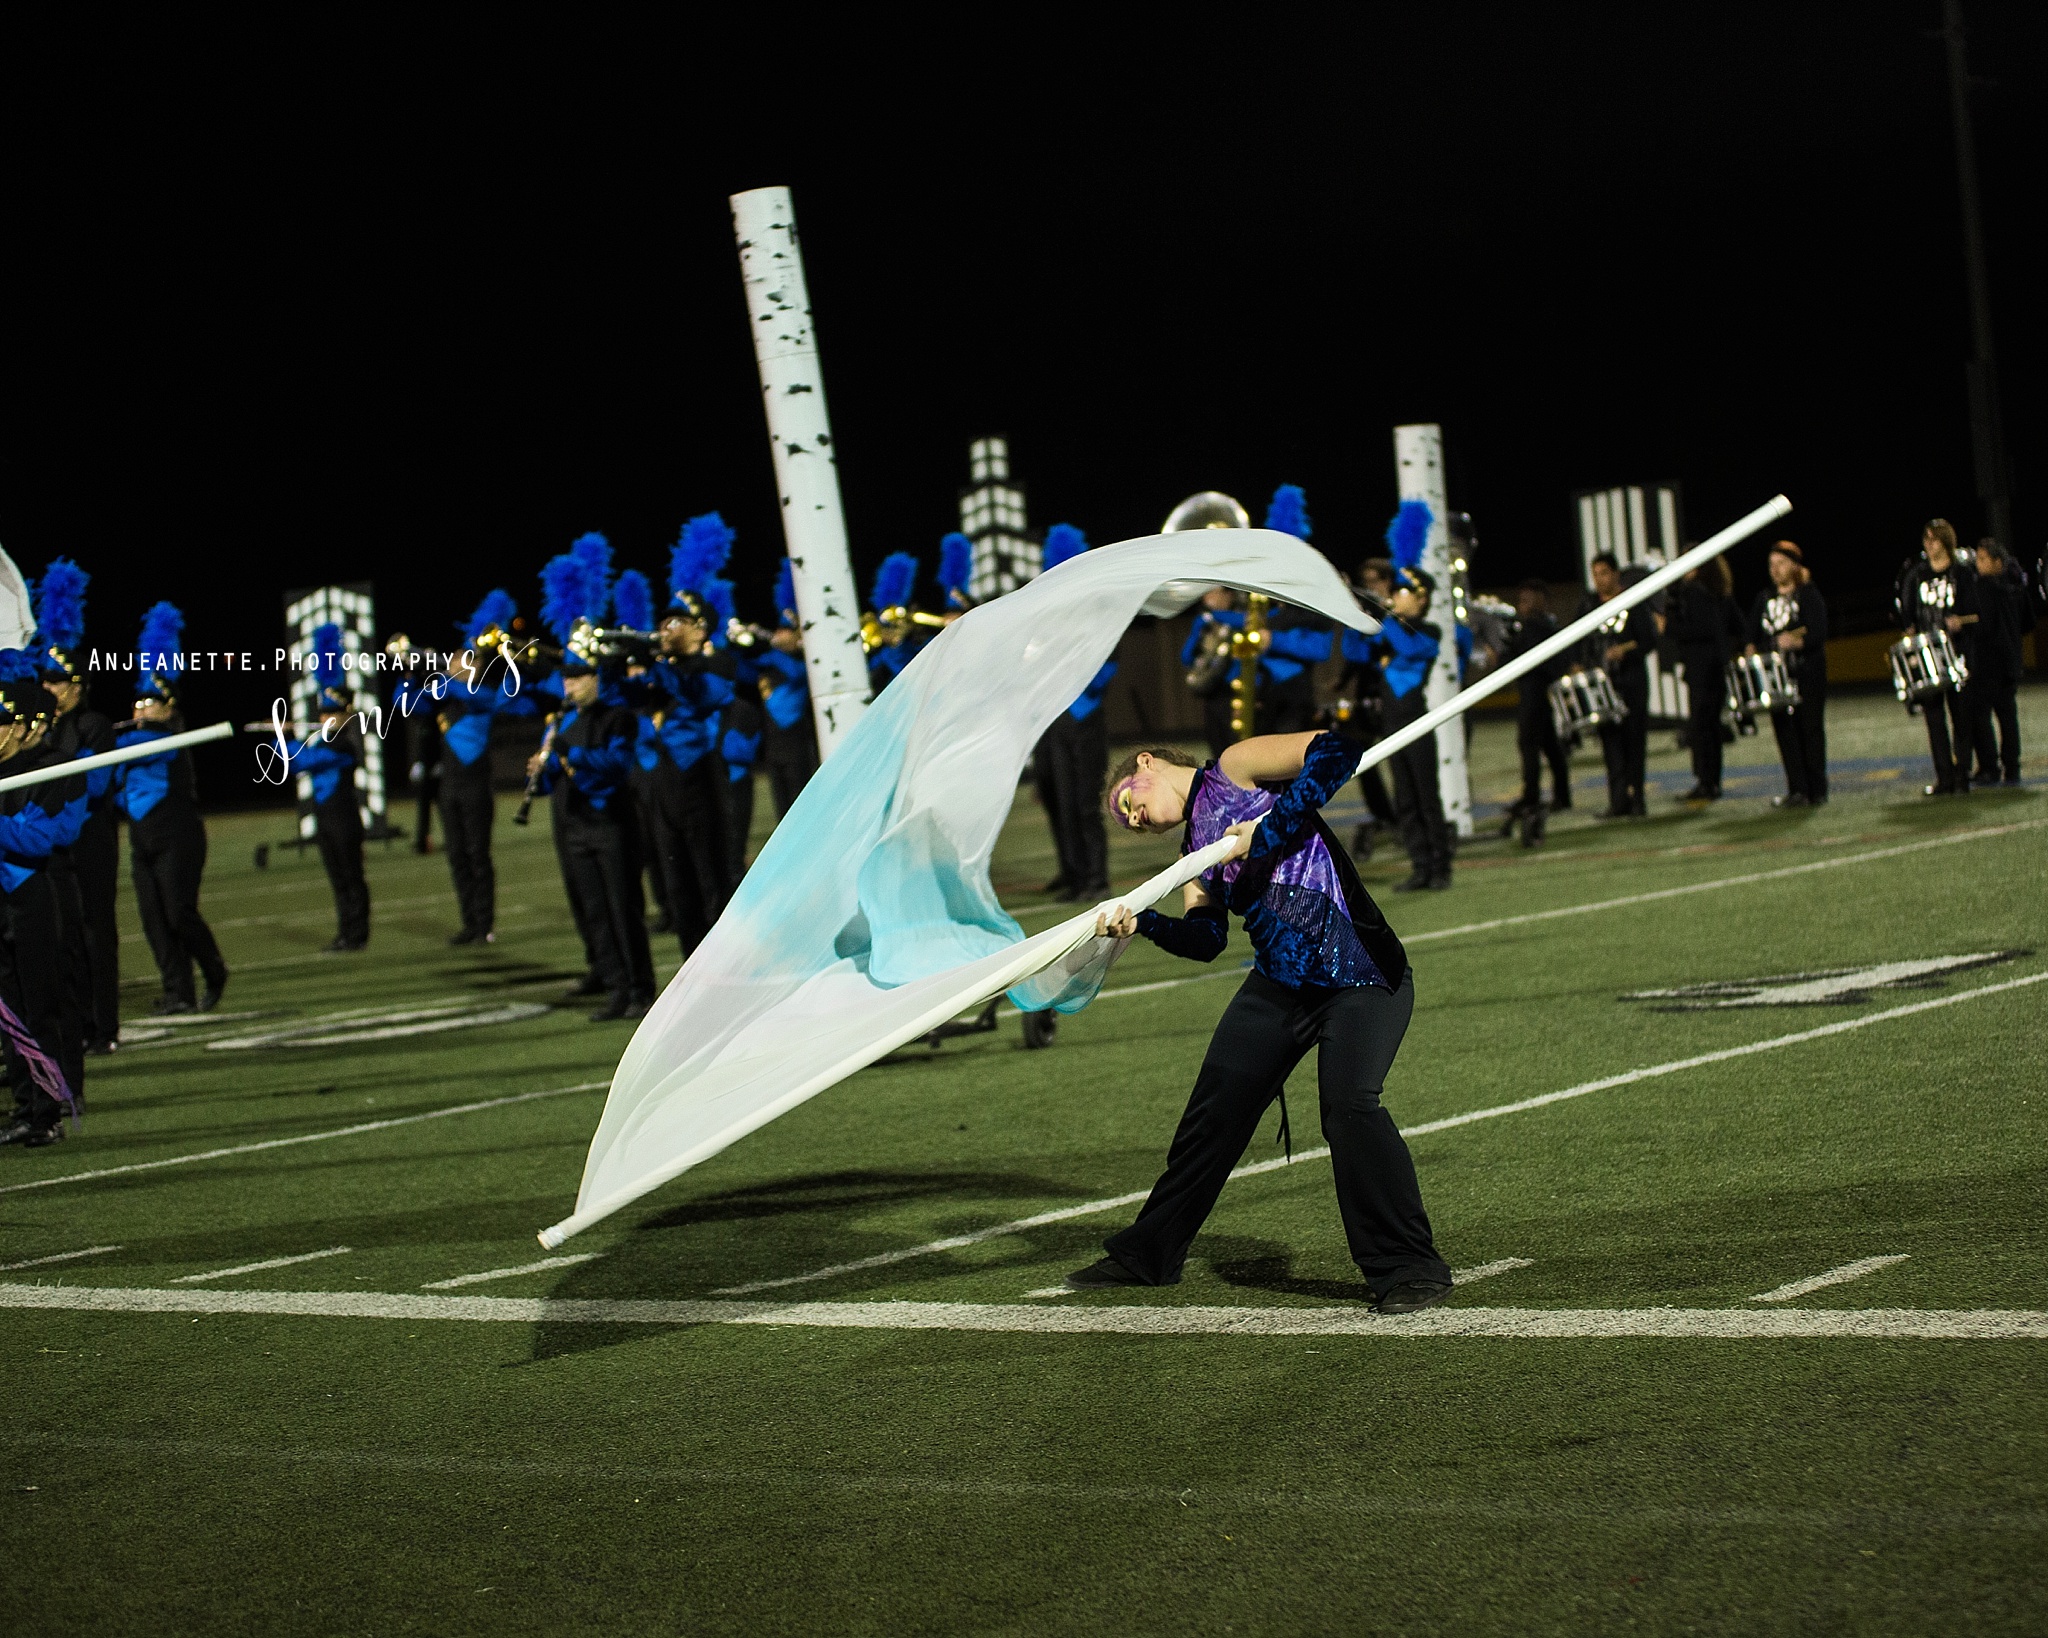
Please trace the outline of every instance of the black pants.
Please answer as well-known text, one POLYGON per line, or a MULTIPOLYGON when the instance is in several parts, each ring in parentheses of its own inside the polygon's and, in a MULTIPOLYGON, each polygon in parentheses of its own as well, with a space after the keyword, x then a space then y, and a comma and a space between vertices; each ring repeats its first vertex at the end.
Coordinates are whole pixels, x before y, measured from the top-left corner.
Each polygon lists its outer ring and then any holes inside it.
POLYGON ((1532 811, 1541 805, 1542 772, 1546 762, 1550 770, 1553 809, 1563 810, 1571 807, 1571 783, 1569 755, 1558 736, 1546 693, 1527 687, 1522 693, 1535 695, 1517 705, 1517 746, 1520 758, 1523 784, 1518 806, 1524 811, 1532 811))
POLYGON ((733 779, 728 767, 725 791, 727 805, 728 879, 735 887, 747 870, 747 850, 750 839, 755 793, 751 767, 733 779))
POLYGON ((1109 1255, 1149 1284, 1171 1283, 1179 1278, 1189 1247, 1287 1077, 1311 1047, 1317 1047, 1321 1127, 1330 1146, 1339 1208, 1351 1256, 1376 1294, 1408 1279, 1450 1282, 1449 1270, 1436 1252, 1411 1156, 1399 1131, 1381 1103, 1382 1087, 1413 1012, 1412 974, 1391 994, 1379 988, 1290 989, 1255 972, 1248 977, 1220 1020, 1172 1143, 1166 1166, 1134 1224, 1104 1243, 1109 1255))
POLYGON ((439 785, 438 775, 423 772, 415 784, 415 822, 414 852, 425 854, 431 851, 431 832, 433 816, 437 801, 439 785))
POLYGON ((1312 669, 1305 669, 1283 682, 1263 680, 1258 693, 1255 734, 1273 734, 1304 732, 1314 726, 1315 707, 1312 669))
POLYGON ((1634 668, 1611 674, 1615 689, 1628 711, 1621 723, 1601 726, 1599 732, 1609 787, 1609 810, 1617 815, 1646 812, 1645 786, 1648 725, 1648 682, 1646 669, 1634 668))
POLYGON ((446 850, 463 929, 481 934, 494 930, 495 880, 491 852, 491 835, 495 807, 488 750, 472 764, 461 764, 451 753, 445 757, 440 782, 440 803, 446 850))
MULTIPOLYGON (((1437 746, 1433 734, 1411 745, 1388 760, 1393 772, 1394 811, 1414 873, 1432 880, 1449 876, 1451 869, 1451 841, 1442 806, 1437 773, 1437 746)), ((1388 696, 1384 719, 1388 736, 1417 719, 1428 709, 1423 688, 1418 686, 1405 696, 1388 696)))
POLYGON ((207 852, 207 834, 197 810, 181 797, 167 796, 130 828, 132 877, 143 930, 157 962, 165 998, 175 1001, 194 1002, 193 965, 196 960, 210 991, 220 989, 228 974, 216 942, 197 905, 207 852))
POLYGON ((70 850, 83 906, 84 935, 89 967, 88 1000, 84 1010, 88 1044, 115 1041, 119 1032, 119 936, 116 912, 118 873, 118 818, 110 806, 89 817, 70 850))
POLYGON ((663 871, 655 826, 652 775, 635 764, 630 784, 634 814, 639 836, 643 875, 650 895, 658 909, 661 928, 665 931, 673 927, 673 914, 668 897, 667 879, 663 871))
POLYGON ((314 807, 315 838, 335 901, 338 939, 345 944, 362 945, 369 941, 370 895, 365 875, 363 852, 363 828, 352 787, 340 787, 331 799, 314 807))
POLYGON ((1986 691, 1980 681, 1974 679, 1964 689, 1947 691, 1923 701, 1922 708, 1928 735, 1936 789, 1965 791, 1969 790, 1973 757, 1982 766, 1996 761, 1995 747, 1987 758, 1981 748, 1991 734, 1991 714, 1986 691))
POLYGON ((652 1003, 654 980, 639 874, 640 863, 635 826, 622 796, 612 799, 618 812, 571 808, 564 791, 558 790, 552 812, 566 885, 574 901, 581 903, 594 970, 614 999, 629 1003, 652 1003))
POLYGON ((1230 686, 1226 683, 1202 699, 1204 738, 1212 757, 1218 757, 1236 740, 1231 725, 1233 695, 1230 686))
POLYGON ((1080 722, 1064 711, 1047 729, 1034 751, 1034 779, 1054 842, 1061 880, 1068 889, 1083 893, 1107 891, 1106 827, 1099 799, 1108 760, 1108 742, 1103 710, 1099 708, 1080 722))
POLYGON ((1710 794, 1718 794, 1722 783, 1724 743, 1722 736, 1722 717, 1726 692, 1725 663, 1718 661, 1710 649, 1696 655, 1688 650, 1683 662, 1689 705, 1686 739, 1696 785, 1710 794))
MULTIPOLYGON (((63 933, 58 897, 47 870, 40 870, 0 899, 0 997, 46 1063, 57 1070, 74 1098, 82 1098, 82 1043, 66 1041, 62 1022, 64 1009, 61 950, 63 933)), ((63 1107, 37 1080, 28 1059, 10 1033, 0 1045, 12 1092, 15 1117, 41 1128, 56 1123, 63 1107)))
POLYGON ((694 951, 723 909, 732 887, 727 836, 729 818, 724 765, 719 758, 707 754, 682 771, 663 756, 642 788, 652 803, 655 844, 666 884, 671 919, 685 960, 694 951))
POLYGON ((1800 704, 1788 711, 1772 713, 1772 725, 1785 775, 1787 795, 1802 795, 1815 804, 1828 800, 1825 729, 1826 683, 1800 678, 1800 704))
POLYGON ((1979 741, 1977 775, 1978 783, 1991 784, 2001 776, 2008 781, 2017 782, 2020 777, 2020 740, 2016 703, 2017 679, 1991 674, 1972 679, 1972 689, 1981 690, 1983 700, 1981 713, 1987 732, 1985 738, 1979 741), (1988 733, 1993 721, 1996 726, 1995 739, 1988 733))
POLYGON ((771 792, 778 820, 785 815, 820 764, 814 725, 807 711, 797 727, 786 730, 777 728, 771 721, 764 731, 764 762, 769 773, 771 792))

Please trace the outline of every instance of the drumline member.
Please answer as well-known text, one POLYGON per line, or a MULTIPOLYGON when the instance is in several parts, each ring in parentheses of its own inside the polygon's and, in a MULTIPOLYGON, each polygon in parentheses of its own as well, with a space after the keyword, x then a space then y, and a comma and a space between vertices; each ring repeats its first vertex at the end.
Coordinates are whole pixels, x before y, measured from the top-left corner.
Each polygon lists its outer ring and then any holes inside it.
POLYGON ((1923 789, 1926 796, 1968 794, 1972 759, 1979 739, 1977 721, 1983 694, 1973 689, 1977 664, 1977 630, 1981 617, 1975 571, 1958 557, 1954 528, 1944 519, 1934 518, 1923 529, 1921 558, 1909 563, 1902 577, 1899 612, 1912 631, 1945 632, 1971 676, 1962 688, 1950 688, 1922 702, 1935 780, 1923 789))
MULTIPOLYGON (((1107 844, 1104 819, 1098 800, 1110 751, 1102 696, 1119 669, 1113 659, 1101 667, 1078 698, 1050 723, 1033 750, 1034 781, 1055 847, 1059 870, 1044 890, 1068 901, 1098 898, 1108 893, 1107 844)), ((1046 532, 1042 565, 1047 571, 1089 549, 1081 529, 1058 523, 1046 532)))
MULTIPOLYGON (((207 851, 207 833, 196 803, 196 780, 189 749, 134 759, 115 768, 116 806, 129 824, 132 874, 142 928, 158 965, 163 990, 151 1011, 160 1015, 209 1011, 217 1005, 230 974, 198 904, 207 851), (205 982, 205 991, 195 999, 192 971, 196 961, 205 982)), ((183 732, 186 726, 177 705, 183 616, 173 605, 160 601, 147 611, 138 644, 134 726, 116 735, 117 749, 143 744, 183 732)))
MULTIPOLYGON (((1518 819, 1532 821, 1534 840, 1541 840, 1544 813, 1571 809, 1570 755, 1558 735, 1548 696, 1549 685, 1563 672, 1565 661, 1559 656, 1531 671, 1518 684, 1516 739, 1522 774, 1521 794, 1505 815, 1500 834, 1509 835, 1518 819), (1547 809, 1542 799, 1542 774, 1546 762, 1550 773, 1552 797, 1547 809)), ((1548 608, 1549 588, 1543 580, 1527 579, 1516 589, 1516 619, 1498 663, 1513 662, 1555 634, 1559 624, 1548 608)))
POLYGON ((1786 791, 1771 801, 1775 807, 1819 806, 1828 802, 1825 729, 1827 612, 1825 602, 1803 561, 1801 549, 1791 541, 1774 542, 1766 558, 1771 587, 1758 593, 1750 615, 1751 639, 1745 651, 1753 655, 1766 646, 1782 655, 1799 696, 1798 703, 1770 713, 1786 781, 1786 791))
POLYGON ((1182 918, 1119 909, 1098 919, 1098 934, 1127 938, 1140 933, 1168 952, 1210 962, 1227 946, 1230 911, 1243 916, 1256 963, 1218 1024, 1158 1181, 1132 1225, 1105 1241, 1105 1258, 1066 1277, 1075 1290, 1178 1283, 1188 1251, 1269 1104, 1282 1097, 1286 1078, 1312 1044, 1318 1048, 1319 1101, 1348 1248, 1382 1314, 1411 1313, 1451 1295, 1450 1271, 1436 1250, 1410 1152, 1380 1097, 1414 1007, 1414 981, 1404 950, 1317 811, 1348 782, 1365 748, 1334 732, 1248 738, 1198 770, 1170 749, 1140 752, 1113 768, 1105 801, 1125 828, 1163 834, 1184 825, 1183 852, 1235 835, 1240 853, 1185 887, 1182 918))
POLYGON ((1978 668, 1971 685, 1985 690, 1981 716, 1995 719, 1998 763, 1988 757, 1989 744, 1979 741, 1977 782, 1988 786, 2000 780, 2014 787, 2021 783, 2017 688, 2024 669, 2024 640, 2032 611, 2024 574, 1994 538, 1980 539, 1975 552, 1982 629, 1978 641, 1978 668))
MULTIPOLYGON (((1598 729, 1609 788, 1609 806, 1601 818, 1616 819, 1647 814, 1645 793, 1649 694, 1646 657, 1658 638, 1654 614, 1640 603, 1605 621, 1588 640, 1589 662, 1604 668, 1626 712, 1620 723, 1602 723, 1598 729)), ((1586 610, 1611 601, 1624 589, 1617 558, 1603 551, 1591 560, 1592 591, 1585 606, 1586 610)))
MULTIPOLYGON (((1394 583, 1381 632, 1370 639, 1347 629, 1344 636, 1345 657, 1377 665, 1385 685, 1383 731, 1388 735, 1420 718, 1427 711, 1426 682, 1442 641, 1439 627, 1425 619, 1434 589, 1434 578, 1420 568, 1394 569, 1394 583)), ((1452 883, 1452 845, 1439 794, 1436 743, 1429 735, 1392 756, 1395 813, 1412 871, 1410 879, 1395 886, 1395 892, 1448 889, 1452 883)))
POLYGON ((1682 801, 1715 801, 1721 796, 1724 744, 1722 716, 1727 697, 1726 669, 1735 650, 1747 640, 1747 629, 1732 597, 1732 579, 1724 559, 1716 557, 1683 576, 1671 599, 1667 633, 1677 648, 1687 687, 1689 711, 1686 737, 1695 782, 1682 801))

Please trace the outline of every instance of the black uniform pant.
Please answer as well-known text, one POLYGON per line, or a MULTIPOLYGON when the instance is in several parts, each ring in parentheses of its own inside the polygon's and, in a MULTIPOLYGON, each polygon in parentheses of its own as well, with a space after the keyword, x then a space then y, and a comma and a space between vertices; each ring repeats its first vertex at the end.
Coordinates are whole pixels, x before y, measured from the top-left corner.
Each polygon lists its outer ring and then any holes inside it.
POLYGON ((1205 740, 1212 757, 1219 757, 1236 739, 1231 727, 1233 692, 1226 682, 1201 700, 1205 740))
POLYGON ((415 828, 414 851, 423 854, 431 851, 431 832, 433 816, 438 799, 439 779, 434 773, 423 772, 415 784, 415 828))
POLYGON ((635 825, 623 799, 615 796, 608 810, 574 809, 561 795, 554 803, 553 818, 566 885, 573 901, 581 903, 594 970, 614 999, 629 1003, 651 1003, 654 996, 654 977, 639 876, 640 864, 635 825))
POLYGON ((733 770, 728 766, 725 790, 727 804, 728 880, 736 886, 747 870, 747 850, 750 839, 755 796, 754 778, 751 767, 732 777, 733 770))
POLYGON ((1718 793, 1722 784, 1724 742, 1722 736, 1722 719, 1726 690, 1725 666, 1717 661, 1710 650, 1695 658, 1689 651, 1683 663, 1689 703, 1686 739, 1695 783, 1709 794, 1718 793))
POLYGON ((1620 723, 1600 726, 1599 733, 1609 787, 1609 809, 1615 815, 1646 812, 1645 786, 1648 726, 1648 683, 1646 670, 1637 667, 1612 674, 1613 684, 1628 713, 1620 723))
POLYGON ((130 828, 132 877, 143 931, 157 962, 165 998, 173 1001, 194 1002, 193 965, 196 960, 210 990, 220 989, 228 974, 216 942, 197 905, 207 852, 207 835, 198 811, 182 798, 167 796, 130 828))
POLYGON ((0 899, 0 996, 26 1040, 17 1038, 12 1028, 0 1032, 0 1046, 13 1096, 14 1116, 41 1128, 55 1123, 64 1108, 43 1080, 58 1073, 73 1098, 82 1098, 83 1072, 82 1041, 67 1041, 63 1024, 65 1001, 61 953, 63 929, 58 895, 47 870, 40 870, 0 899))
POLYGON ((1106 831, 1100 796, 1108 759, 1108 740, 1103 711, 1099 708, 1080 721, 1063 711, 1040 738, 1034 753, 1034 779, 1055 845, 1060 881, 1070 890, 1083 893, 1107 890, 1106 831))
MULTIPOLYGON (((1449 876, 1451 868, 1451 840, 1443 811, 1438 782, 1436 741, 1433 735, 1412 744, 1389 759, 1393 774, 1394 807, 1404 846, 1416 874, 1433 879, 1449 876)), ((1388 696, 1383 722, 1389 735, 1419 718, 1428 709, 1423 688, 1418 686, 1405 696, 1388 696)))
POLYGON ((771 721, 764 732, 764 760, 769 773, 771 792, 778 820, 785 815, 819 765, 815 728, 808 711, 797 726, 786 730, 777 728, 771 721))
POLYGON ((84 1008, 87 1042, 114 1042, 119 1032, 119 936, 116 912, 118 872, 118 820, 111 806, 89 817, 70 850, 82 902, 84 938, 89 967, 87 1000, 84 1008))
POLYGON ((1376 764, 1359 776, 1359 790, 1368 813, 1374 822, 1391 827, 1397 823, 1394 806, 1382 773, 1383 764, 1376 764))
POLYGON ((2020 776, 2020 741, 2016 702, 2017 678, 1996 674, 1986 674, 1972 680, 1971 688, 1982 691, 1981 719, 1986 733, 1978 740, 1977 781, 1989 785, 2001 777, 2016 782, 2020 776), (1995 738, 1990 730, 1995 722, 1995 738))
POLYGON ((1330 1146, 1339 1209, 1352 1258, 1377 1295, 1408 1279, 1450 1283, 1449 1269, 1437 1253, 1409 1149, 1381 1100, 1382 1088, 1412 1014, 1415 990, 1409 973, 1393 993, 1374 987, 1291 989, 1255 972, 1246 979, 1216 1029, 1160 1177, 1134 1223, 1104 1243, 1108 1253, 1137 1277, 1157 1285, 1177 1280, 1191 1244, 1287 1077, 1312 1046, 1318 1050, 1318 1085, 1323 1134, 1330 1146))
POLYGON ((1799 678, 1800 704, 1790 710, 1772 713, 1772 725, 1784 771, 1787 795, 1802 795, 1815 804, 1828 800, 1825 729, 1826 681, 1815 682, 1803 677, 1799 678))
POLYGON ((670 915, 685 960, 693 952, 721 913, 732 888, 727 835, 729 815, 723 762, 709 753, 680 771, 664 755, 643 787, 652 803, 654 839, 667 888, 670 915))
POLYGON ((1982 768, 1996 762, 1996 748, 1986 757, 1982 748, 1991 736, 1991 714, 1986 689, 1974 678, 1964 689, 1946 691, 1922 703, 1937 790, 1969 790, 1973 757, 1982 768))
POLYGON ((1305 669, 1285 681, 1271 681, 1262 678, 1257 701, 1257 720, 1254 731, 1260 734, 1281 734, 1307 731, 1314 726, 1315 706, 1312 670, 1305 669))
POLYGON ((1569 755, 1558 736, 1546 693, 1529 686, 1522 693, 1534 696, 1520 701, 1517 713, 1517 746, 1520 758, 1523 784, 1518 806, 1528 812, 1541 805, 1542 771, 1547 762, 1551 778, 1552 808, 1562 810, 1571 808, 1571 783, 1569 755))
POLYGON ((370 894, 365 875, 363 851, 363 828, 353 789, 341 786, 329 801, 314 806, 315 840, 330 883, 336 907, 338 940, 349 945, 366 944, 369 938, 370 894))
POLYGON ((473 763, 464 765, 450 753, 445 757, 440 782, 440 802, 445 844, 463 930, 481 934, 494 930, 495 880, 491 852, 491 835, 495 808, 488 751, 473 763))

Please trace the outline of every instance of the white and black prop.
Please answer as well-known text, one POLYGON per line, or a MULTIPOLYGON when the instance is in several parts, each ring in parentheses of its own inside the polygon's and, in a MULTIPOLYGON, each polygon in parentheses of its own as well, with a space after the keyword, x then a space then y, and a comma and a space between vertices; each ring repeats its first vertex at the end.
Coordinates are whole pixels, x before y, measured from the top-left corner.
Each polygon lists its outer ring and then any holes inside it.
POLYGON ((0 779, 0 792, 68 778, 96 770, 230 737, 236 731, 231 723, 218 723, 211 726, 141 742, 111 751, 56 764, 0 779))
POLYGON ((37 625, 28 585, 18 567, 4 549, 0 549, 0 649, 27 650, 37 625))
MULTIPOLYGON (((317 699, 323 687, 337 688, 348 697, 348 713, 369 716, 378 711, 374 598, 366 584, 324 586, 293 596, 285 610, 290 663, 293 669, 289 714, 296 723, 318 724, 321 716, 317 699), (341 634, 342 670, 324 672, 310 662, 315 649, 315 632, 324 624, 334 624, 341 634)), ((361 823, 373 838, 386 834, 387 798, 383 740, 376 734, 363 734, 363 763, 354 780, 361 823)), ((318 823, 312 810, 313 782, 311 774, 296 775, 296 792, 301 810, 297 822, 300 837, 310 841, 318 823)))
MULTIPOLYGON (((1177 614, 1216 584, 1264 594, 1369 633, 1377 630, 1326 559, 1293 536, 1267 530, 1205 530, 1152 537, 1083 553, 944 629, 895 679, 789 810, 715 926, 642 1021, 617 1070, 588 1157, 574 1213, 539 1234, 553 1248, 879 1058, 1005 992, 1023 1009, 1076 1011, 1094 996, 1124 942, 1094 935, 1098 913, 1149 907, 1224 858, 1238 845, 1233 837, 1186 856, 1148 881, 1028 939, 996 899, 988 868, 1024 762, 1047 725, 1080 694, 1136 616, 1177 614)), ((1583 636, 1596 622, 1582 621, 1372 749, 1360 766, 1375 764, 1583 636)), ((1790 509, 1782 496, 1622 595, 1633 602, 1790 509)))
MULTIPOLYGON (((1603 552, 1612 555, 1623 572, 1639 564, 1654 569, 1682 551, 1682 492, 1676 482, 1621 486, 1577 492, 1574 496, 1582 559, 1582 585, 1590 587, 1592 560, 1603 552)), ((1654 647, 1645 656, 1650 717, 1683 722, 1690 716, 1689 685, 1682 663, 1676 671, 1666 669, 1654 647)), ((1711 689, 1718 679, 1703 679, 1711 689)))
MULTIPOLYGON (((1444 472, 1441 428, 1436 423, 1396 426, 1394 440, 1400 500, 1422 502, 1430 508, 1430 522, 1420 564, 1438 589, 1433 605, 1446 632, 1425 682, 1425 700, 1433 710, 1455 696, 1461 687, 1457 651, 1447 614, 1451 607, 1452 564, 1448 526, 1449 511, 1444 472)), ((1473 827, 1465 737, 1461 729, 1437 734, 1438 788, 1445 819, 1461 837, 1472 835, 1473 827)))
POLYGON ((790 193, 786 187, 767 187, 730 196, 732 211, 794 585, 819 752, 826 760, 858 721, 871 696, 860 630, 860 599, 850 562, 822 375, 790 193))

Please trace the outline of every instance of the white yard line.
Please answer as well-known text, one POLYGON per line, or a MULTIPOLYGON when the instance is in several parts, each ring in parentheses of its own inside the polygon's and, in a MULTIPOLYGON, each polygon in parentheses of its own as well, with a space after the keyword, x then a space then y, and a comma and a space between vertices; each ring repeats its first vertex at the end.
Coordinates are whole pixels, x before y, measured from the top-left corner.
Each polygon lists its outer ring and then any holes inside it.
POLYGON ((220 1314, 418 1322, 436 1320, 533 1324, 751 1325, 908 1331, 1215 1336, 1349 1336, 1390 1339, 1502 1338, 1507 1339, 1639 1338, 1698 1339, 2048 1340, 2048 1312, 2027 1310, 1627 1309, 1539 1309, 1443 1307, 1403 1316, 1375 1316, 1363 1302, 1336 1308, 1039 1305, 924 1302, 758 1303, 697 1300, 515 1298, 387 1293, 140 1289, 0 1283, 0 1308, 185 1315, 220 1314))
MULTIPOLYGON (((2048 981, 2046 971, 1760 1041, 1637 1069, 1522 1100, 1403 1128, 1403 1135, 1411 1138, 1541 1107, 1715 1063, 1800 1044, 1911 1015, 2048 981)), ((886 1266, 933 1253, 955 1249, 1050 1223, 1095 1214, 1144 1201, 1149 1189, 1069 1206, 979 1230, 799 1274, 719 1289, 714 1295, 739 1296, 886 1266)), ((1329 1156, 1327 1146, 1297 1152, 1291 1160, 1277 1159, 1239 1167, 1229 1175, 1234 1180, 1329 1156)))
POLYGON ((1795 1281, 1749 1299, 1754 1302, 1786 1302, 1822 1289, 1852 1281, 1882 1268, 1908 1260, 1908 1254, 1892 1254, 1862 1259, 1802 1280, 1795 1281))
POLYGON ((0 1194, 137 1173, 346 1137, 569 1094, 609 1088, 609 1080, 580 1083, 467 1103, 416 1114, 358 1123, 335 1129, 202 1151, 178 1156, 2 1185, 0 1194))
POLYGON ((309 1253, 269 1259, 174 1279, 172 1284, 193 1284, 262 1271, 266 1271, 350 1253, 352 1248, 344 1245, 309 1253))
POLYGON ((0 1271, 12 1271, 65 1262, 112 1252, 122 1249, 121 1245, 102 1245, 14 1262, 0 1265, 0 1271))
POLYGON ((432 1291, 448 1290, 512 1277, 582 1264, 597 1259, 603 1253, 587 1253, 551 1257, 520 1265, 463 1275, 449 1279, 425 1284, 422 1289, 432 1291))
POLYGON ((1452 1279, 1456 1287, 1461 1287, 1498 1275, 1534 1265, 1534 1259, 1515 1257, 1508 1257, 1467 1269, 1453 1271, 1452 1279))

